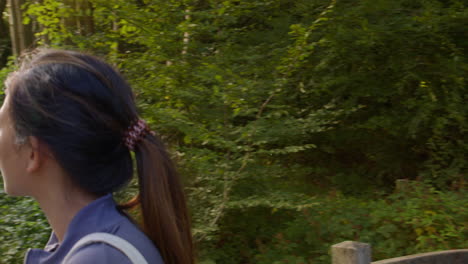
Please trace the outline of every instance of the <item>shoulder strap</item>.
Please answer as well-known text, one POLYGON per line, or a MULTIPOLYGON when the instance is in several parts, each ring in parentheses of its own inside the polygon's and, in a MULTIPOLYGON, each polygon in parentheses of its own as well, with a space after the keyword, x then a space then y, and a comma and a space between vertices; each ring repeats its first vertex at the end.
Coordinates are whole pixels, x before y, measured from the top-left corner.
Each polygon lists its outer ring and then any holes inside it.
POLYGON ((65 257, 63 262, 63 264, 67 263, 73 252, 82 247, 90 244, 95 243, 102 242, 110 245, 119 250, 129 258, 132 263, 147 264, 147 262, 139 251, 131 244, 127 241, 117 236, 111 234, 98 232, 87 235, 82 238, 77 242, 75 244, 65 257))

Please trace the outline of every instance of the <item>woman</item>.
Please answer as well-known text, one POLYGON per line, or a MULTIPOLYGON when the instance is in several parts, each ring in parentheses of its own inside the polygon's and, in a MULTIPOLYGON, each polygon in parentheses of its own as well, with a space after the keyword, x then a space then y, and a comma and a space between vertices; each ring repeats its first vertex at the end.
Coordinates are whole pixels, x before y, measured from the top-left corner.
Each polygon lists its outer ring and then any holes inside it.
POLYGON ((131 88, 115 70, 104 62, 92 56, 70 51, 50 50, 39 50, 23 62, 19 70, 11 74, 5 84, 5 100, 0 112, 0 169, 4 179, 5 191, 11 196, 30 196, 36 199, 48 219, 53 231, 45 249, 30 249, 26 254, 25 263, 62 263, 67 258, 66 263, 132 263, 126 252, 110 243, 95 241, 78 246, 77 242, 91 234, 104 233, 128 242, 149 263, 186 264, 194 262, 189 219, 180 180, 162 143, 138 116, 131 88), (136 162, 140 194, 129 202, 116 206, 111 194, 126 185, 132 179, 133 165, 131 151, 136 162), (133 208, 141 208, 141 224, 138 228, 124 211, 133 208))

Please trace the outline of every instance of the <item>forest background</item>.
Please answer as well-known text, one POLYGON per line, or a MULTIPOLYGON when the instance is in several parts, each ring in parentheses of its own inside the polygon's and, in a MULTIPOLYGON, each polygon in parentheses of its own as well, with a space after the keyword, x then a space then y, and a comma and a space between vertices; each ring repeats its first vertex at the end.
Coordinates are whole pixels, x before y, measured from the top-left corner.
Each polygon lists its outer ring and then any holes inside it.
MULTIPOLYGON (((193 0, 0 0, 0 82, 15 68, 15 58, 26 50, 40 46, 84 50, 100 56, 119 68, 135 89, 141 114, 167 143, 183 177, 189 199, 200 264, 221 263, 330 263, 329 247, 346 239, 370 243, 374 260, 422 252, 468 247, 468 222, 466 182, 467 124, 466 78, 467 74, 468 13, 465 0, 193 0)), ((2 193, 0 197, 0 263, 21 263, 27 247, 42 247, 47 240, 50 230, 37 204, 30 199, 9 197, 2 193)), ((130 195, 134 190, 131 186, 119 193, 118 198, 130 195)))

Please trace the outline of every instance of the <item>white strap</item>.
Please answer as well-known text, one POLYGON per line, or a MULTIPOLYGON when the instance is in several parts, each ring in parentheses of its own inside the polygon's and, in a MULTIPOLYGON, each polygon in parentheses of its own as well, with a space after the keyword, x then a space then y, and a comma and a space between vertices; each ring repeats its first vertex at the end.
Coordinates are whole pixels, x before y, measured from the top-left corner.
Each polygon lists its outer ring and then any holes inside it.
POLYGON ((77 242, 75 244, 65 257, 63 262, 63 264, 67 263, 73 252, 82 247, 89 244, 101 242, 108 244, 119 250, 129 258, 132 263, 137 264, 147 264, 147 262, 139 251, 131 244, 125 240, 117 236, 111 234, 98 232, 87 235, 82 238, 77 242))

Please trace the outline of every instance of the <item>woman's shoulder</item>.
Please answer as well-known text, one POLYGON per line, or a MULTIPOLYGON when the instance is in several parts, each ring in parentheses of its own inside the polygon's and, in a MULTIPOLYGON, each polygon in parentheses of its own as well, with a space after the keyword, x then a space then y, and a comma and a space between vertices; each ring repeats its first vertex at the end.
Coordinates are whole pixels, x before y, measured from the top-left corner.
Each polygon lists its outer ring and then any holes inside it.
MULTIPOLYGON (((117 263, 126 264, 132 264, 129 258, 119 250, 107 244, 103 243, 92 243, 84 246, 71 253, 71 254, 66 264, 82 264, 80 263, 95 264, 117 263)), ((148 263, 152 263, 149 260, 148 263)))
MULTIPOLYGON (((158 249, 154 244, 138 226, 124 214, 117 215, 114 215, 114 221, 109 225, 105 225, 93 232, 106 233, 118 237, 131 244, 146 260, 148 264, 163 264, 163 261, 158 249)), ((122 251, 107 243, 97 241, 90 244, 87 244, 79 248, 71 253, 68 263, 72 264, 79 263, 104 263, 121 263, 126 264, 131 262, 127 256, 122 251)), ((79 239, 82 239, 84 236, 79 239)))
MULTIPOLYGON (((124 246, 122 245, 110 243, 109 239, 99 239, 90 239, 96 242, 86 243, 71 252, 66 264, 91 263, 89 264, 100 263, 112 263, 133 264, 125 253, 124 246)), ((118 229, 108 233, 121 239, 129 243, 144 257, 148 264, 164 264, 158 250, 148 238, 137 228, 132 225, 126 225, 125 223, 121 223, 118 229)), ((94 235, 98 235, 98 233, 94 233, 94 235)))
POLYGON ((131 244, 144 256, 148 263, 163 264, 162 258, 157 247, 154 244, 140 228, 127 218, 125 218, 126 220, 120 222, 117 230, 112 230, 110 233, 119 237, 125 240, 131 244))
MULTIPOLYGON (((86 236, 93 233, 107 233, 118 237, 129 243, 139 251, 149 264, 161 264, 163 262, 158 249, 143 231, 139 227, 128 214, 119 210, 111 196, 107 196, 96 203, 94 207, 90 207, 88 214, 83 214, 77 220, 74 226, 76 227, 77 233, 74 244, 81 239, 86 236)), ((129 260, 122 252, 110 245, 101 243, 94 243, 82 248, 76 255, 83 254, 83 259, 102 260, 100 263, 106 263, 108 258, 110 263, 128 263, 126 262, 117 262, 122 258, 129 260)))

